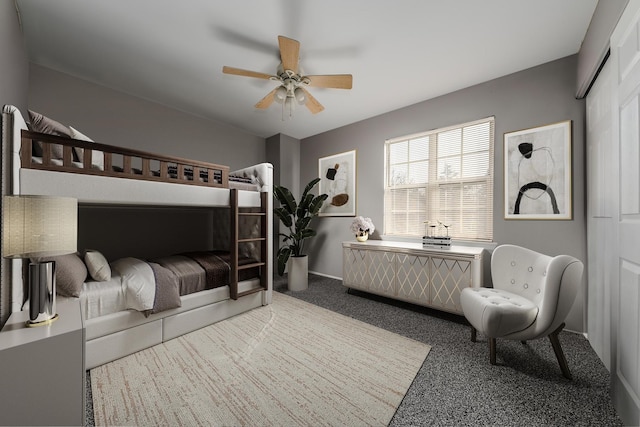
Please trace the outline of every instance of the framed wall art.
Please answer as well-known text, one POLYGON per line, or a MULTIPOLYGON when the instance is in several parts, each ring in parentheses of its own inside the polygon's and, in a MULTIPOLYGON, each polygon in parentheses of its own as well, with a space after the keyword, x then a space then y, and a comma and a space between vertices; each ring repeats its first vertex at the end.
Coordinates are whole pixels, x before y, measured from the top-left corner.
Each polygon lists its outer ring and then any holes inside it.
POLYGON ((544 126, 512 132, 504 133, 504 219, 553 220, 572 220, 571 167, 571 120, 544 126))
POLYGON ((319 159, 319 175, 320 179, 319 188, 319 194, 325 193, 329 196, 321 208, 319 216, 355 216, 356 212, 356 151, 354 150, 325 157, 319 159))

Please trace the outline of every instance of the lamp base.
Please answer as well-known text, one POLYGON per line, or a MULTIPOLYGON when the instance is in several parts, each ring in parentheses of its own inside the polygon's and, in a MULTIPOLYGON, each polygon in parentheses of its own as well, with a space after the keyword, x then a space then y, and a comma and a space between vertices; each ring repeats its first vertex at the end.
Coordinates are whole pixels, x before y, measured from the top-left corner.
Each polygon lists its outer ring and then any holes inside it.
POLYGON ((57 319, 55 296, 56 298, 55 261, 49 261, 47 262, 34 262, 29 264, 29 319, 26 326, 37 326, 48 325, 57 319))
POLYGON ((39 319, 33 320, 29 320, 26 322, 26 326, 29 327, 45 326, 48 325, 52 323, 59 318, 58 314, 57 313, 52 317, 47 319, 37 320, 39 319))

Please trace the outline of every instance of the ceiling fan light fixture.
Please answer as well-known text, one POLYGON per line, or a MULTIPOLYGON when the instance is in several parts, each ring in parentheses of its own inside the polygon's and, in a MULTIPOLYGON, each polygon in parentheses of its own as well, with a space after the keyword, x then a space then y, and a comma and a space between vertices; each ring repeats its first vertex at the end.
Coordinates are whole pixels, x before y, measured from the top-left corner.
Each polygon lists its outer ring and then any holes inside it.
POLYGON ((303 104, 305 103, 306 99, 306 97, 304 91, 300 88, 299 87, 294 90, 294 96, 297 102, 302 105, 303 104))
POLYGON ((287 97, 287 89, 283 86, 281 86, 276 89, 275 96, 275 100, 279 103, 283 103, 287 97))

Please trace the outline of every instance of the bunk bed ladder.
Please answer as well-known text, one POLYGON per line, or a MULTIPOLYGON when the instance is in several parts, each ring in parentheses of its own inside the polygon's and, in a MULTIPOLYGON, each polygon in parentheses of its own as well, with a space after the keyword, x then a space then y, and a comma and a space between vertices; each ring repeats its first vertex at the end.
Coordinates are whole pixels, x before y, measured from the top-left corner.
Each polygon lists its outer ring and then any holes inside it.
POLYGON ((243 208, 238 206, 238 189, 230 189, 230 205, 231 207, 230 220, 231 231, 230 240, 231 247, 230 252, 231 261, 230 284, 230 295, 231 299, 236 300, 241 297, 265 290, 267 290, 268 284, 269 266, 266 261, 267 253, 267 202, 268 192, 260 192, 261 207, 259 212, 254 211, 249 208, 243 208), (260 268, 260 286, 239 293, 238 286, 239 271, 242 270, 256 267, 260 268), (260 242, 260 249, 261 259, 257 262, 239 266, 238 264, 240 243, 260 242), (260 237, 246 238, 240 238, 239 233, 239 219, 243 216, 247 216, 260 217, 260 237))

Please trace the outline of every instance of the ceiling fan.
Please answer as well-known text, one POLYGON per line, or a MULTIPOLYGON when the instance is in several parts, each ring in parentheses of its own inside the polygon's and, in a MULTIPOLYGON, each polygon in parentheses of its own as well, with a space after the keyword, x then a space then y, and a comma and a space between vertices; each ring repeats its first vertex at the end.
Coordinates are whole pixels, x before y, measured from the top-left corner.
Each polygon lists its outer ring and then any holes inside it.
POLYGON ((309 92, 306 88, 307 86, 314 87, 346 89, 352 89, 352 74, 322 75, 304 75, 299 65, 299 59, 300 43, 296 40, 282 36, 278 36, 281 62, 277 69, 276 75, 273 75, 231 67, 223 66, 223 73, 276 81, 280 84, 254 106, 260 109, 266 109, 275 101, 283 104, 283 120, 286 111, 292 117, 295 103, 303 104, 314 114, 321 112, 324 108, 309 92))

